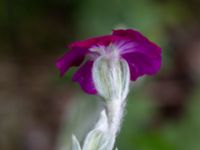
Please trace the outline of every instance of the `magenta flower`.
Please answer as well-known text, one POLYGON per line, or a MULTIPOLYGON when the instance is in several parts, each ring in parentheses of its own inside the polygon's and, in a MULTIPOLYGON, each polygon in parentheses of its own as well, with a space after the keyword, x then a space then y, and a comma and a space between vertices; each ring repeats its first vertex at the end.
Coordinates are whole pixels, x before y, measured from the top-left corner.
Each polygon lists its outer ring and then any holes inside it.
POLYGON ((80 67, 73 76, 73 81, 78 82, 82 88, 86 93, 92 94, 96 94, 97 92, 94 86, 92 75, 92 71, 93 63, 98 57, 103 56, 109 59, 122 59, 126 60, 129 66, 131 78, 132 81, 136 80, 139 77, 145 75, 153 75, 158 72, 161 66, 161 48, 149 40, 145 37, 138 31, 131 29, 125 30, 114 30, 112 34, 103 36, 96 37, 81 41, 75 42, 69 45, 69 50, 64 56, 57 60, 56 66, 60 71, 62 77, 66 73, 69 68, 73 66, 77 66, 81 65, 80 67))

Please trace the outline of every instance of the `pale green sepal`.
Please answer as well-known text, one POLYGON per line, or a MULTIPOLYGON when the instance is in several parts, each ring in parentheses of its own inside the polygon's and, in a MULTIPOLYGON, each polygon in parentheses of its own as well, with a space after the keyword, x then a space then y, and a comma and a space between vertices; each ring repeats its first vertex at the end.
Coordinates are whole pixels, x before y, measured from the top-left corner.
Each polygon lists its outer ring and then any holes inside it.
POLYGON ((90 131, 86 138, 83 146, 83 150, 112 150, 114 144, 114 140, 115 138, 111 135, 103 132, 97 129, 90 131))
POLYGON ((112 150, 115 142, 115 136, 107 136, 107 142, 103 143, 105 144, 101 146, 100 150, 112 150))
POLYGON ((96 124, 94 129, 99 129, 97 130, 105 131, 105 133, 108 129, 108 119, 106 113, 106 111, 104 110, 102 110, 99 120, 96 124))
POLYGON ((103 135, 101 131, 99 130, 91 130, 93 131, 89 132, 84 142, 83 149, 84 150, 99 150, 101 145, 99 143, 103 142, 102 139, 103 141, 102 137, 103 135))
POLYGON ((72 150, 81 150, 80 144, 79 143, 75 135, 72 135, 72 150))

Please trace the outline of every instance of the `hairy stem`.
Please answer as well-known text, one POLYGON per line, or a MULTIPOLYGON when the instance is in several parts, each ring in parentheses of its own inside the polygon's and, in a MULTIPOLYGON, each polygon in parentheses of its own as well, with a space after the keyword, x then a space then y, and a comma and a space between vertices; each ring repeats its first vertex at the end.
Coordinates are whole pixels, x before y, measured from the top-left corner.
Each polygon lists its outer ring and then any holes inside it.
POLYGON ((105 107, 106 107, 106 111, 108 118, 108 123, 110 132, 111 132, 115 135, 119 132, 121 125, 123 116, 124 108, 124 102, 121 100, 109 100, 111 101, 107 101, 105 107))

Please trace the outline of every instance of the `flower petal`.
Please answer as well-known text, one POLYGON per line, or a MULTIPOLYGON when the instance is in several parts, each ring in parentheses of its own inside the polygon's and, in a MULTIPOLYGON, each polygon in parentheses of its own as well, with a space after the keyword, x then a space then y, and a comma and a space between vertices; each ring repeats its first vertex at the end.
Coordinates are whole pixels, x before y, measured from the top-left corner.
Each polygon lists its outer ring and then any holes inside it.
POLYGON ((161 56, 153 56, 144 54, 142 53, 136 52, 134 53, 128 53, 122 56, 128 63, 129 65, 131 77, 131 80, 136 80, 139 76, 148 75, 153 75, 159 71, 161 66, 161 56))
POLYGON ((118 36, 129 39, 139 42, 140 41, 144 41, 142 42, 147 41, 149 40, 139 32, 139 31, 131 29, 125 29, 127 30, 120 29, 122 30, 113 30, 113 31, 112 35, 117 36, 118 36))
POLYGON ((149 40, 138 31, 136 30, 130 29, 126 29, 128 30, 114 30, 112 35, 119 36, 123 39, 127 39, 125 41, 118 43, 120 47, 119 46, 121 53, 122 54, 135 52, 139 52, 138 51, 143 53, 147 53, 149 55, 156 56, 161 54, 161 48, 149 40))
POLYGON ((66 72, 67 72, 70 67, 75 66, 79 66, 82 62, 84 59, 85 54, 86 56, 87 50, 88 49, 80 48, 74 48, 70 50, 63 55, 65 56, 63 56, 57 60, 56 65, 56 66, 59 70, 62 77, 65 73, 66 72))
POLYGON ((116 43, 122 57, 127 60, 127 61, 129 65, 131 76, 131 80, 135 80, 140 76, 147 74, 148 75, 152 75, 156 73, 160 69, 161 65, 161 48, 149 40, 145 37, 138 31, 130 29, 126 29, 128 30, 115 30, 113 31, 113 35, 118 36, 125 40, 120 41, 116 43))
POLYGON ((119 36, 109 35, 104 35, 106 36, 102 36, 91 38, 86 40, 75 42, 70 45, 69 44, 69 48, 83 48, 88 49, 93 46, 97 46, 101 45, 102 46, 106 46, 110 44, 110 43, 121 39, 120 38, 119 36))
POLYGON ((92 77, 92 71, 93 61, 88 61, 80 67, 73 76, 73 81, 75 81, 79 83, 81 87, 86 93, 91 94, 96 94, 97 92, 94 85, 92 77))

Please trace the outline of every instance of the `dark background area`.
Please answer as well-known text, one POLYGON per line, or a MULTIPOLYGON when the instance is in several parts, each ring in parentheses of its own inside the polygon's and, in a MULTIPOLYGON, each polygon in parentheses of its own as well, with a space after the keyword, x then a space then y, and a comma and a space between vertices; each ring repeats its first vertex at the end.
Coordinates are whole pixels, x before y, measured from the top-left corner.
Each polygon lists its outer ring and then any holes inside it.
POLYGON ((71 81, 71 77, 74 70, 73 68, 64 78, 60 78, 59 74, 55 67, 55 61, 59 57, 67 50, 66 45, 74 41, 84 39, 93 36, 101 35, 110 33, 112 29, 119 28, 135 28, 139 30, 150 39, 160 45, 163 49, 163 62, 161 71, 154 77, 148 77, 142 78, 131 86, 131 90, 128 99, 126 116, 124 118, 124 124, 117 140, 117 145, 120 150, 200 150, 200 92, 199 86, 200 74, 200 0, 30 0, 26 1, 22 0, 0 0, 0 150, 68 150, 71 140, 71 134, 75 133, 80 141, 81 141, 89 129, 93 126, 95 119, 98 115, 99 101, 96 97, 84 94, 81 90, 79 86, 71 81))

